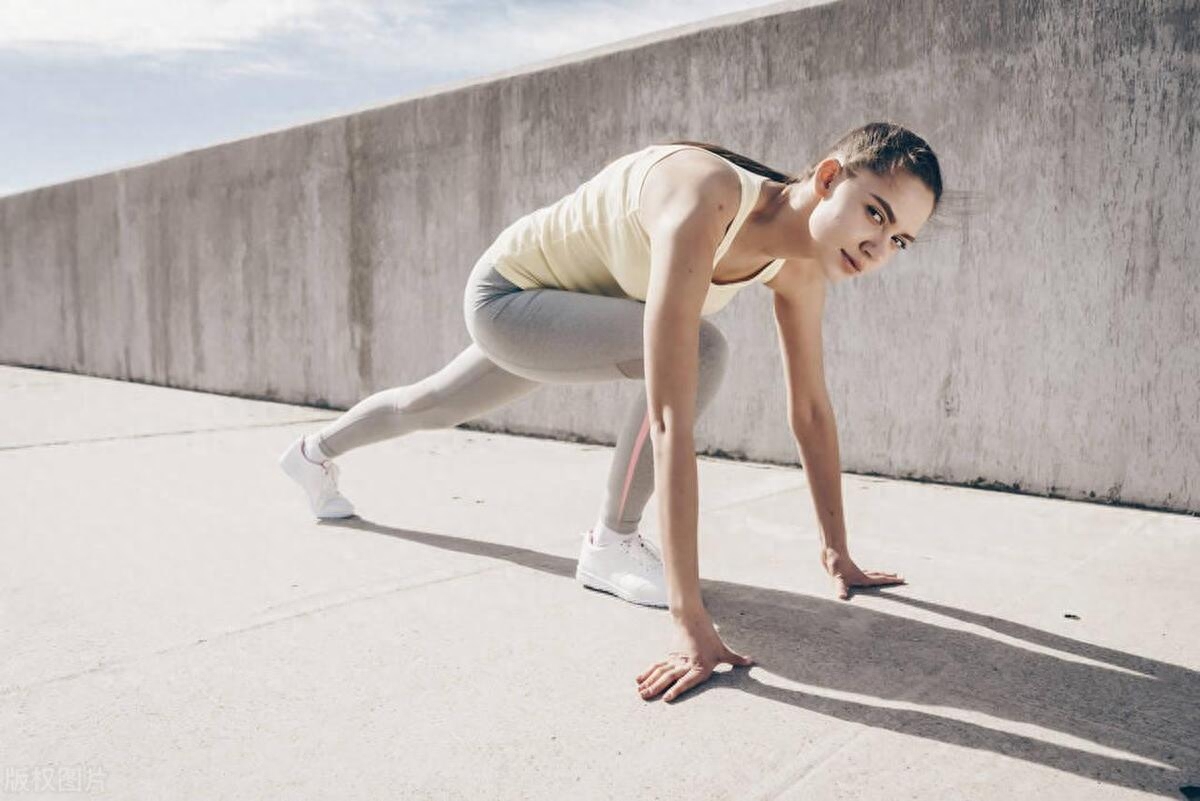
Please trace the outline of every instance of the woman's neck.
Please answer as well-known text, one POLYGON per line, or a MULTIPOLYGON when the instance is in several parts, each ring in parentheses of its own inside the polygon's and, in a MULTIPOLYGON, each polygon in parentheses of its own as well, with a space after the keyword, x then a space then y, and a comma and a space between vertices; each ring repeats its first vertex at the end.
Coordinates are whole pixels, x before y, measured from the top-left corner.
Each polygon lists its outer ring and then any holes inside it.
POLYGON ((750 232, 746 246, 755 256, 766 260, 783 259, 802 262, 816 262, 817 254, 808 229, 808 221, 818 201, 807 182, 787 184, 768 180, 764 185, 763 196, 757 208, 752 211, 746 223, 750 232))

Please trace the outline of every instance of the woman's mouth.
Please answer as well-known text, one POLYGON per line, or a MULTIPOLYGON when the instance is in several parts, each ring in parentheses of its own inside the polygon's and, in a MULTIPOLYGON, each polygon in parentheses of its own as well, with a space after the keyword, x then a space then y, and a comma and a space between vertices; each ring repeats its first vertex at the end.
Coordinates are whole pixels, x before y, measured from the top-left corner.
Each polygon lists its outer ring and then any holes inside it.
POLYGON ((861 270, 852 258, 842 249, 841 253, 843 257, 843 263, 849 273, 854 274, 861 273, 861 270))

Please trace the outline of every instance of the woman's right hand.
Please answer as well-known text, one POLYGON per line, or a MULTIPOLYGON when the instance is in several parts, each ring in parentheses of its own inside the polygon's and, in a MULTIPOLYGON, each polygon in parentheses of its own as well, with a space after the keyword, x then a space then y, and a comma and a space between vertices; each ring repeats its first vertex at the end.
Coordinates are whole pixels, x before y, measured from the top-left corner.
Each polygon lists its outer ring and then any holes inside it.
POLYGON ((650 700, 665 690, 664 701, 671 701, 680 694, 706 681, 712 674, 718 664, 727 663, 737 666, 748 666, 755 663, 752 657, 739 655, 726 646, 717 632, 707 611, 703 610, 699 613, 675 619, 676 632, 674 649, 665 660, 657 662, 637 677, 639 695, 645 700, 650 700))

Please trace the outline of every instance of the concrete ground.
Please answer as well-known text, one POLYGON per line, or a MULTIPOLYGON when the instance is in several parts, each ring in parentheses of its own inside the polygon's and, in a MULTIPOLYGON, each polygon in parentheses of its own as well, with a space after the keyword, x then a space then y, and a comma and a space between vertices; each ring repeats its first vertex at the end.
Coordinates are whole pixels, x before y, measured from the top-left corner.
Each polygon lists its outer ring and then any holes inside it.
MULTIPOLYGON (((669 615, 581 588, 572 578, 581 533, 597 516, 610 448, 459 430, 424 432, 354 451, 341 458, 343 492, 357 504, 360 517, 318 524, 275 460, 289 442, 336 412, 28 369, 0 367, 0 640, 0 797, 54 797, 71 792, 113 799, 230 798, 1013 799, 1184 798, 1200 780, 1200 518, 848 475, 843 486, 853 554, 864 567, 903 572, 910 585, 838 600, 818 563, 813 511, 802 470, 701 458, 701 562, 705 600, 730 647, 756 656, 757 666, 723 672, 673 703, 640 700, 633 678, 670 648, 669 615)), ((657 539, 653 500, 642 530, 657 539)))

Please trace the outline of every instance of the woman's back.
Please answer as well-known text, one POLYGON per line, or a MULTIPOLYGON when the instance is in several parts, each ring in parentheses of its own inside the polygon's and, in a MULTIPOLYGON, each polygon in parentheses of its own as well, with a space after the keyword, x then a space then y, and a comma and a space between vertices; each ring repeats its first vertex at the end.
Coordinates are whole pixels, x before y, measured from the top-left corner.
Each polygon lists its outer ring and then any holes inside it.
MULTIPOLYGON (((522 217, 506 228, 480 258, 494 262, 500 274, 522 288, 553 288, 645 301, 649 280, 650 249, 648 236, 638 216, 641 192, 648 170, 664 157, 684 149, 703 150, 692 145, 652 145, 613 160, 574 191, 554 203, 522 217)), ((739 176, 742 184, 741 204, 714 260, 714 265, 726 251, 757 198, 764 178, 726 161, 739 176)), ((702 314, 710 315, 726 305, 742 287, 771 279, 782 264, 782 260, 747 282, 711 286, 702 314)))

